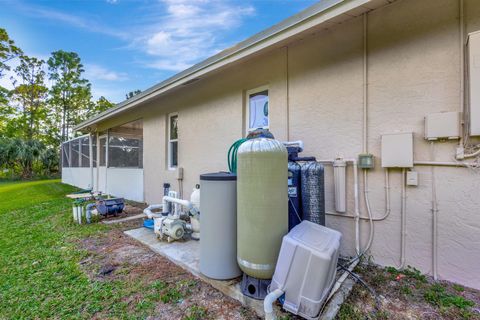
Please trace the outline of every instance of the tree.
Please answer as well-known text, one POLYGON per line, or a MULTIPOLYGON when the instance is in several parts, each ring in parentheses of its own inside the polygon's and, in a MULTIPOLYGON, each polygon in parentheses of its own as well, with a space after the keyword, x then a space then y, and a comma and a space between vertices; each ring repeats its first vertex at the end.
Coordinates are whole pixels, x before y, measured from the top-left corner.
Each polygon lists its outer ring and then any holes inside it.
POLYGON ((4 76, 4 70, 10 70, 10 68, 7 64, 8 61, 22 54, 22 50, 16 46, 13 40, 9 38, 9 36, 5 29, 0 28, 0 77, 4 76))
MULTIPOLYGON (((5 70, 10 70, 10 66, 6 63, 23 53, 21 49, 16 46, 14 42, 9 36, 5 29, 0 28, 0 78, 3 78, 5 70)), ((5 134, 6 127, 8 126, 9 117, 13 112, 12 108, 8 104, 9 94, 9 90, 1 86, 0 87, 0 134, 5 134)))
POLYGON ((81 77, 84 70, 80 58, 77 53, 60 50, 53 52, 47 63, 50 74, 50 78, 53 82, 50 92, 50 98, 49 102, 53 108, 51 117, 52 125, 57 128, 56 132, 51 133, 56 135, 58 142, 69 140, 71 127, 81 121, 91 105, 91 89, 89 81, 81 77))
POLYGON ((85 115, 85 119, 87 119, 106 110, 111 108, 115 106, 115 104, 111 102, 106 98, 102 95, 95 103, 91 103, 90 107, 89 107, 87 112, 85 115))
POLYGON ((39 137, 41 126, 45 121, 47 113, 46 104, 46 99, 48 90, 45 84, 45 78, 46 74, 44 70, 44 61, 33 57, 22 55, 20 58, 20 65, 13 69, 18 79, 13 79, 14 88, 11 94, 13 103, 16 103, 17 109, 15 120, 17 129, 25 139, 29 141, 39 137))
POLYGON ((141 93, 141 90, 137 90, 139 89, 132 91, 130 91, 130 92, 126 94, 126 98, 127 100, 141 93))

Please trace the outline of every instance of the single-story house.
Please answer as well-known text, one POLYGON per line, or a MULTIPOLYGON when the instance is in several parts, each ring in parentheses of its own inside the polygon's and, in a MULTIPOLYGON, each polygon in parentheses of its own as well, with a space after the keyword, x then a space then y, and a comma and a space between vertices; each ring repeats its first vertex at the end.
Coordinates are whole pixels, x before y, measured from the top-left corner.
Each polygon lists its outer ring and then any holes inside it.
MULTIPOLYGON (((63 182, 149 203, 160 203, 163 193, 163 184, 168 183, 187 198, 203 173, 227 170, 227 152, 232 143, 257 127, 268 127, 279 141, 303 140, 305 147, 302 156, 314 156, 318 159, 357 159, 360 154, 369 153, 375 155, 375 167, 368 170, 368 187, 360 173, 360 244, 365 247, 370 231, 364 193, 374 218, 374 237, 369 253, 374 262, 383 265, 410 265, 437 277, 480 289, 479 265, 480 259, 480 179, 476 146, 480 141, 480 37, 480 0, 323 0, 302 12, 211 57, 96 116, 78 125, 75 129, 86 134, 63 145, 63 182), (268 100, 268 111, 263 108, 268 100)), ((341 254, 355 255, 353 170, 350 163, 347 168, 347 207, 345 213, 335 211, 333 169, 327 162, 325 169, 327 226, 343 232, 341 254)))

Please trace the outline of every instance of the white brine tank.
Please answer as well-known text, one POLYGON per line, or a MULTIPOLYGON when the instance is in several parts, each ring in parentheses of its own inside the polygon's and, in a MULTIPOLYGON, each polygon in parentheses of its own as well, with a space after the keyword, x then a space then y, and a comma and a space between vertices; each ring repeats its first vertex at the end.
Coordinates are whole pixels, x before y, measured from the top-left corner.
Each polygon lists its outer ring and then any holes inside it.
POLYGON ((242 275, 237 263, 237 183, 235 174, 221 172, 217 173, 202 174, 200 177, 200 188, 201 218, 202 228, 200 240, 200 272, 209 278, 221 280, 232 279, 242 275))
POLYGON ((335 281, 336 268, 338 260, 341 237, 341 233, 309 221, 303 221, 292 229, 283 239, 281 248, 275 271, 270 288, 270 292, 281 290, 285 295, 284 309, 297 315, 310 319, 318 317, 320 311, 335 281))

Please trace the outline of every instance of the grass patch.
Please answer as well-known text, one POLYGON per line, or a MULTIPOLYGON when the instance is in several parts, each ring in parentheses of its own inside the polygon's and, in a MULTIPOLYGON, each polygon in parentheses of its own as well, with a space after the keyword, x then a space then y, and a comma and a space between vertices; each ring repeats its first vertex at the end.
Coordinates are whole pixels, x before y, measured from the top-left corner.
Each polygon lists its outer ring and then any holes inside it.
POLYGON ((445 288, 440 284, 432 284, 429 289, 425 291, 424 296, 425 300, 431 304, 440 307, 445 308, 449 308, 454 306, 460 309, 465 310, 475 305, 473 302, 461 296, 448 293, 445 288))
POLYGON ((137 284, 119 280, 99 281, 89 279, 79 266, 79 262, 86 258, 88 253, 77 248, 76 241, 86 237, 100 235, 115 227, 102 224, 78 225, 71 222, 71 201, 65 198, 66 194, 75 191, 73 187, 61 184, 58 180, 46 180, 26 182, 1 182, 0 190, 0 319, 45 319, 49 318, 64 319, 89 319, 93 317, 127 319, 144 318, 152 314, 156 303, 160 300, 160 295, 154 293, 164 289, 164 284, 160 282, 149 285, 141 283, 137 284), (143 295, 138 299, 132 298, 139 293, 143 295))
POLYGON ((207 310, 205 307, 197 305, 194 305, 189 308, 189 309, 185 318, 184 316, 184 320, 196 320, 207 319, 207 310))

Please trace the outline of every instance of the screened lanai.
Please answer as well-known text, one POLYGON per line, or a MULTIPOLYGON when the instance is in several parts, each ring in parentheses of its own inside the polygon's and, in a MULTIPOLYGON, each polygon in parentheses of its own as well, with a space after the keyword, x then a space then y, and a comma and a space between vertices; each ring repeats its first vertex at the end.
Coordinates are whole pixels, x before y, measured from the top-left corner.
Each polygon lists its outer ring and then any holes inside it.
POLYGON ((137 120, 107 130, 103 132, 80 136, 63 143, 61 148, 62 158, 62 182, 85 189, 90 189, 136 201, 143 201, 143 125, 142 120, 137 120))

